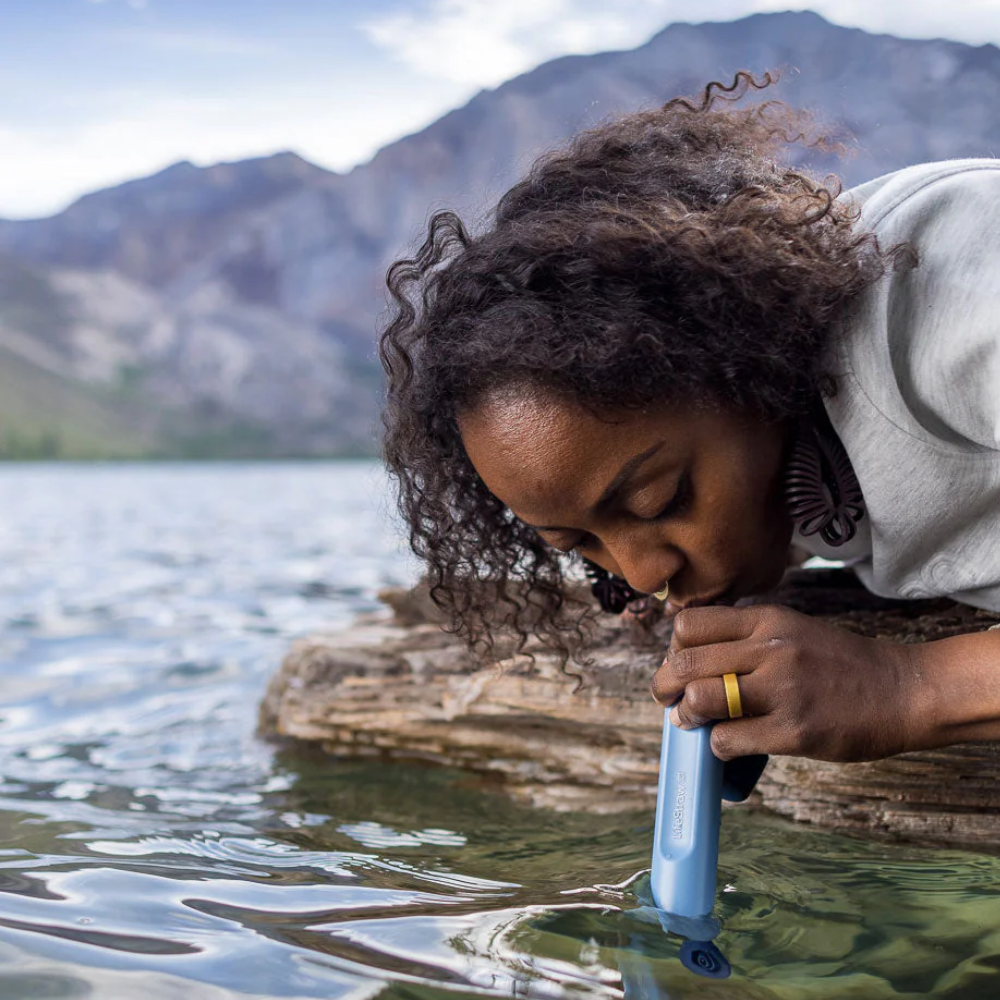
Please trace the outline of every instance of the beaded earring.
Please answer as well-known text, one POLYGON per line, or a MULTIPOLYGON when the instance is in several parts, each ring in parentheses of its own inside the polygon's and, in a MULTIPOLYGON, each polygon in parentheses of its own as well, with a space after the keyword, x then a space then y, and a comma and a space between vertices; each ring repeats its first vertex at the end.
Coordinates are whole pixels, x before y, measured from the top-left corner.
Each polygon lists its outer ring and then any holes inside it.
POLYGON ((839 547, 855 537, 858 524, 865 516, 865 505, 860 485, 845 449, 831 428, 828 432, 813 422, 800 427, 793 442, 785 476, 785 498, 790 515, 803 536, 818 534, 830 547, 839 547))

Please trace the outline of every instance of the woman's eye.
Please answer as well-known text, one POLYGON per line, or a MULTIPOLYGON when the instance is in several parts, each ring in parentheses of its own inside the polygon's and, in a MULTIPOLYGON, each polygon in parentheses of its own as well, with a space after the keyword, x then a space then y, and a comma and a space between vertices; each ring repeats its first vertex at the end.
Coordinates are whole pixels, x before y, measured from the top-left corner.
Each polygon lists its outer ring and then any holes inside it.
POLYGON ((645 519, 652 521, 660 521, 683 514, 689 508, 692 497, 691 479, 689 474, 685 473, 679 481, 676 491, 669 501, 657 514, 645 519))

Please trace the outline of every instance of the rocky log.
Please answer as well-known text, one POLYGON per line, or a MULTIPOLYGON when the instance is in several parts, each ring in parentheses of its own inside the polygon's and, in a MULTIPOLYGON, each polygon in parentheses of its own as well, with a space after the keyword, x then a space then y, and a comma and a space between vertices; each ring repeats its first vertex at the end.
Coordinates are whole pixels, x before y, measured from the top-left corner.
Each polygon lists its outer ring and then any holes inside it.
MULTIPOLYGON (((669 623, 650 630, 616 620, 594 631, 586 665, 567 675, 553 655, 535 648, 481 667, 458 639, 445 633, 423 588, 385 592, 389 613, 363 620, 347 630, 302 640, 292 648, 271 683, 261 707, 261 730, 266 736, 309 742, 336 756, 420 760, 492 775, 507 793, 543 807, 601 812, 654 807, 662 713, 649 695, 649 681, 667 643, 669 623)), ((990 850, 1000 848, 1000 744, 977 743, 858 764, 835 764, 790 757, 773 757, 749 805, 824 827, 990 850)), ((847 570, 794 570, 771 599, 869 636, 913 643, 983 629, 1000 622, 1000 616, 943 600, 897 602, 870 596, 847 570)))

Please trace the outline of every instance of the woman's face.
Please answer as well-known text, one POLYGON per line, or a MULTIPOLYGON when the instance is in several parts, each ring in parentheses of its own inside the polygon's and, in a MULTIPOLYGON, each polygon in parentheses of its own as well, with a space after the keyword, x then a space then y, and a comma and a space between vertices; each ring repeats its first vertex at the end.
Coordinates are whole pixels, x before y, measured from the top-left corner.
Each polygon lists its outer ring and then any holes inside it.
POLYGON ((669 408, 595 415, 576 403, 544 389, 522 387, 494 392, 460 417, 460 429, 467 454, 487 487, 521 520, 534 528, 545 541, 563 552, 574 549, 645 594, 660 591, 668 583, 673 609, 753 595, 777 585, 786 565, 792 527, 783 499, 782 478, 786 428, 723 412, 669 408))

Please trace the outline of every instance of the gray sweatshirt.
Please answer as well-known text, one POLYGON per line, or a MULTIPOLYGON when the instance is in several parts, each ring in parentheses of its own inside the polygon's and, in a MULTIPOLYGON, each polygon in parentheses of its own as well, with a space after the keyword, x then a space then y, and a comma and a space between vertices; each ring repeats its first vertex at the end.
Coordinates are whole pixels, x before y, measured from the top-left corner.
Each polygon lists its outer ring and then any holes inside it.
POLYGON ((862 209, 859 226, 876 234, 883 249, 904 240, 917 248, 920 266, 889 273, 853 303, 832 343, 830 369, 837 379, 838 392, 825 406, 855 468, 868 510, 858 537, 842 549, 829 549, 813 538, 795 540, 813 553, 850 562, 867 588, 880 595, 913 598, 946 595, 969 605, 1000 611, 1000 160, 960 160, 911 167, 870 182, 843 195, 862 209))

